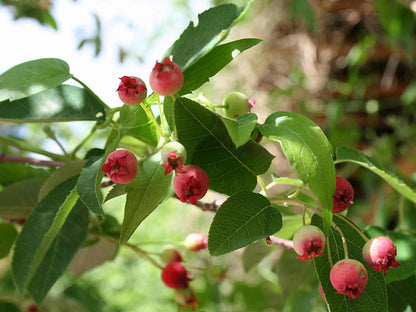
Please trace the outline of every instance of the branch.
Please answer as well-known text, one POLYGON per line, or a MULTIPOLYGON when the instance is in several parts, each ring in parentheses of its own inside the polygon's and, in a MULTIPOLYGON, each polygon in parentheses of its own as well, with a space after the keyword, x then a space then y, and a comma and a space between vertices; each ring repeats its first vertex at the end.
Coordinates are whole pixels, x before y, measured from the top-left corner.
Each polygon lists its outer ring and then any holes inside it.
POLYGON ((266 239, 266 243, 278 245, 284 247, 284 248, 293 249, 293 242, 294 241, 281 238, 274 236, 268 236, 266 239))
POLYGON ((14 156, 10 156, 2 154, 0 154, 0 163, 6 162, 23 163, 40 166, 57 167, 59 167, 66 163, 62 161, 54 161, 40 160, 27 157, 14 156))

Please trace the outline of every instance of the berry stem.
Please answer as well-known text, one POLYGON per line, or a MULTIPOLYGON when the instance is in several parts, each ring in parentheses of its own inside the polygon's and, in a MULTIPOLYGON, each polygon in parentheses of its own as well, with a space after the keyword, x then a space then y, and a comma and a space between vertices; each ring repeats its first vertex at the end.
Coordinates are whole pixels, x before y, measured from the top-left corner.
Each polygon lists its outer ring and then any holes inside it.
POLYGON ((158 97, 157 95, 157 102, 159 110, 160 120, 162 126, 166 125, 165 124, 165 120, 164 115, 161 104, 160 99, 159 95, 158 97))
POLYGON ((164 132, 160 126, 157 122, 154 116, 153 115, 143 103, 140 103, 140 105, 145 112, 147 116, 151 119, 152 122, 155 126, 161 137, 167 138, 167 136, 164 132))
POLYGON ((267 196, 267 188, 260 176, 257 176, 257 180, 262 190, 260 193, 261 194, 265 196, 266 198, 267 196))
MULTIPOLYGON (((153 258, 148 255, 148 253, 138 247, 134 245, 129 243, 125 243, 125 244, 121 246, 124 246, 128 248, 134 252, 140 257, 147 261, 156 267, 162 270, 163 268, 160 264, 156 262, 153 258)), ((109 236, 101 236, 108 241, 118 244, 119 244, 119 240, 116 238, 109 236)))
POLYGON ((340 214, 338 214, 337 217, 341 218, 341 219, 352 227, 364 240, 364 241, 368 241, 369 239, 354 223, 350 222, 347 218, 340 214))

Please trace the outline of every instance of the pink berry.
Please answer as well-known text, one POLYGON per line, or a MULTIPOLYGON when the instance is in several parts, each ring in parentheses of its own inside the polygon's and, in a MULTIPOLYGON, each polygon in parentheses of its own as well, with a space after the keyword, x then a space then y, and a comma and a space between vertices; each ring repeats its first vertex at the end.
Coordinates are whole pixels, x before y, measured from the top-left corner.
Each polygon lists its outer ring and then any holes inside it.
POLYGON ((188 287, 190 279, 188 271, 187 271, 181 263, 177 262, 172 262, 168 264, 163 268, 161 277, 166 286, 176 289, 184 289, 188 287))
POLYGON ((335 213, 339 213, 347 209, 353 202, 354 195, 354 191, 352 186, 346 179, 337 176, 336 179, 336 190, 334 195, 333 212, 335 213))
POLYGON ((181 171, 186 160, 186 149, 181 143, 174 141, 175 142, 170 142, 163 146, 161 153, 162 165, 165 169, 165 175, 169 174, 173 170, 177 171, 181 171))
POLYGON ((161 63, 157 61, 150 75, 149 82, 151 87, 154 92, 163 96, 170 96, 176 94, 181 88, 183 84, 184 80, 183 74, 181 68, 175 63, 171 61, 169 57, 165 57, 161 63))
POLYGON ((207 236, 203 233, 198 231, 199 232, 192 233, 187 236, 185 240, 185 245, 188 250, 194 252, 204 249, 207 247, 208 240, 207 236))
POLYGON ((174 247, 168 247, 164 249, 161 254, 161 260, 166 264, 168 264, 174 262, 182 262, 183 260, 177 249, 174 247))
POLYGON ((332 268, 330 272, 330 280, 333 287, 337 290, 337 294, 343 294, 347 295, 351 299, 359 299, 359 293, 363 292, 368 280, 368 275, 367 271, 363 265, 359 261, 351 259, 343 259, 345 260, 338 261, 332 268))
POLYGON ((182 306, 180 307, 184 309, 188 307, 189 307, 193 310, 197 309, 197 307, 199 303, 195 295, 191 289, 189 288, 185 288, 187 289, 175 289, 175 302, 182 306))
POLYGON ((383 270, 386 275, 390 267, 397 268, 400 264, 395 258, 397 254, 396 248, 393 243, 390 239, 384 236, 379 236, 373 238, 366 242, 362 250, 362 254, 364 261, 374 269, 374 270, 379 271, 383 270))
POLYGON ((299 255, 298 259, 304 260, 312 259, 317 256, 323 256, 322 250, 323 251, 325 247, 326 239, 324 234, 321 229, 313 225, 305 225, 297 230, 293 238, 293 245, 295 252, 299 255))
POLYGON ((209 185, 209 180, 207 175, 204 170, 199 167, 195 165, 188 165, 183 167, 181 172, 177 171, 173 181, 173 187, 176 194, 179 199, 183 202, 189 201, 192 204, 196 205, 198 200, 204 197, 207 192, 209 185))
POLYGON ((121 81, 117 90, 120 98, 122 102, 128 105, 137 105, 141 103, 145 98, 147 94, 147 89, 144 82, 140 78, 133 76, 125 76, 121 77, 121 81))
POLYGON ((110 153, 103 166, 102 170, 112 181, 116 183, 123 184, 129 183, 134 180, 137 175, 138 171, 138 165, 137 160, 133 153, 125 150, 117 150, 111 153, 110 153))

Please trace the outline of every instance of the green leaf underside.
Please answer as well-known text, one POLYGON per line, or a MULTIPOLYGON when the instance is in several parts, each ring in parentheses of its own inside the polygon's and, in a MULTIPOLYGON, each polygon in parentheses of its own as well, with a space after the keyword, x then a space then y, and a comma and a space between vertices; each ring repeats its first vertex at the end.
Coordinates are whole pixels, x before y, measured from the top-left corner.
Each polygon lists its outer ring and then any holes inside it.
POLYGON ((261 39, 254 39, 248 38, 231 42, 217 46, 190 66, 183 72, 184 78, 184 83, 179 93, 180 95, 184 95, 200 87, 229 63, 240 53, 248 49, 261 42, 261 39))
POLYGON ((365 229, 365 233, 370 237, 382 236, 386 236, 390 238, 394 244, 396 248, 397 252, 396 260, 400 263, 400 266, 396 268, 391 268, 388 272, 385 277, 386 282, 389 283, 396 281, 404 280, 410 276, 415 274, 416 270, 416 263, 414 260, 416 257, 416 239, 412 236, 408 234, 399 232, 387 231, 381 228, 373 226, 369 226, 365 229))
POLYGON ((279 141, 282 147, 284 153, 291 165, 294 165, 300 178, 308 185, 321 204, 323 209, 324 221, 324 230, 327 234, 331 226, 333 203, 333 195, 335 192, 335 168, 332 157, 333 152, 332 147, 325 135, 319 127, 305 116, 296 113, 288 112, 277 112, 270 115, 265 122, 260 128, 260 132, 269 139, 279 141))
POLYGON ((19 219, 23 218, 27 218, 37 204, 38 200, 38 195, 41 188, 46 179, 47 178, 31 178, 14 183, 3 189, 0 193, 0 218, 19 219))
POLYGON ((165 169, 161 165, 160 152, 147 158, 141 163, 139 165, 139 173, 137 178, 126 187, 127 195, 125 209, 125 213, 120 238, 120 243, 125 244, 144 219, 152 213, 163 201, 172 196, 173 192, 172 183, 173 174, 164 175, 165 169))
POLYGON ((224 124, 227 129, 229 135, 237 148, 245 144, 250 140, 251 134, 255 127, 257 122, 257 115, 250 113, 240 116, 236 121, 226 118, 221 118, 224 124))
POLYGON ((77 185, 77 191, 83 203, 94 213, 98 215, 103 215, 104 213, 101 206, 100 189, 96 189, 95 184, 96 179, 98 174, 102 169, 102 165, 101 165, 105 151, 101 149, 94 149, 94 153, 90 154, 89 158, 81 172, 77 185))
POLYGON ((29 294, 34 298, 36 302, 40 303, 56 281, 64 272, 70 263, 72 259, 87 237, 89 217, 88 214, 88 209, 79 199, 66 219, 65 222, 57 234, 46 254, 27 287, 29 294))
POLYGON ((209 9, 198 15, 198 23, 195 27, 192 21, 181 35, 179 39, 175 41, 173 45, 165 52, 164 57, 172 55, 173 56, 172 60, 180 66, 184 72, 190 65, 216 46, 219 42, 225 38, 228 33, 228 31, 239 17, 242 11, 233 4, 224 4, 209 9))
POLYGON ((209 232, 208 247, 209 251, 212 256, 218 256, 230 252, 273 234, 279 231, 282 225, 282 218, 280 214, 265 197, 257 193, 245 192, 244 191, 235 194, 227 199, 218 210, 212 222, 209 232))
POLYGON ((135 106, 123 105, 120 112, 120 116, 121 132, 128 135, 135 137, 155 147, 159 140, 158 133, 154 125, 141 106, 135 106))
POLYGON ((362 152, 355 149, 343 146, 339 146, 336 151, 337 162, 351 162, 359 165, 370 170, 379 176, 392 186, 395 190, 408 199, 416 204, 416 193, 393 173, 377 165, 371 158, 367 156, 362 152))
POLYGON ((25 98, 11 102, 8 100, 0 102, 0 121, 27 122, 63 122, 80 120, 91 121, 99 121, 105 119, 105 111, 101 104, 88 92, 84 89, 75 86, 67 85, 62 85, 55 88, 47 90, 25 98))
POLYGON ((0 259, 4 258, 5 257, 9 254, 9 252, 12 247, 15 240, 18 235, 18 233, 14 225, 9 223, 1 223, 0 226, 0 238, 1 236, 0 245, 0 259))
POLYGON ((78 198, 75 188, 78 176, 74 176, 57 186, 42 199, 28 218, 17 240, 12 261, 12 268, 14 279, 19 290, 23 293, 37 273, 48 252, 76 202, 78 198))
MULTIPOLYGON (((344 234, 348 248, 349 258, 358 260, 364 265, 368 273, 368 282, 363 293, 359 293, 359 299, 348 299, 347 295, 337 294, 331 283, 329 278, 330 270, 330 264, 328 260, 329 255, 328 250, 328 244, 327 244, 322 257, 315 257, 314 262, 323 290, 331 311, 362 312, 366 312, 370 311, 377 312, 387 312, 387 295, 385 282, 383 273, 375 271, 362 260, 362 251, 365 241, 356 230, 358 227, 350 220, 342 216, 334 215, 334 221, 344 234)), ((341 237, 335 229, 331 228, 331 232, 327 238, 329 240, 330 252, 333 264, 340 260, 344 259, 344 252, 341 237)), ((314 214, 311 223, 322 228, 322 218, 314 214)))
POLYGON ((415 294, 416 284, 416 276, 413 275, 406 279, 394 282, 387 284, 387 288, 389 301, 389 312, 400 312, 405 311, 407 305, 411 305, 412 311, 416 311, 416 298, 415 294))
POLYGON ((250 141, 238 148, 236 148, 225 127, 220 117, 194 101, 184 98, 180 98, 175 101, 175 121, 179 140, 186 148, 189 162, 202 168, 207 174, 209 178, 210 188, 218 192, 230 195, 242 190, 251 191, 254 189, 257 183, 257 176, 266 172, 270 165, 273 156, 265 149, 257 143, 250 141))
POLYGON ((68 64, 62 60, 54 58, 45 58, 30 61, 16 65, 0 75, 0 102, 3 101, 8 100, 12 101, 27 97, 58 86, 71 77, 68 64))

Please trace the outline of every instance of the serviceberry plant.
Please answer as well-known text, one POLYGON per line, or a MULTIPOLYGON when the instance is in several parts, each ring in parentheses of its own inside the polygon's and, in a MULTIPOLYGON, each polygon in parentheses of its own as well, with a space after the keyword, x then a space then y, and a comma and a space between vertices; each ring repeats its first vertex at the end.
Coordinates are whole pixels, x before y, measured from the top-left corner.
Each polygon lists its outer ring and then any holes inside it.
MULTIPOLYGON (((0 179, 0 229, 9 239, 0 241, 1 257, 9 257, 11 274, 18 292, 49 310, 47 299, 51 288, 66 270, 72 270, 81 251, 92 264, 88 269, 100 264, 93 263, 94 247, 101 248, 100 242, 130 249, 142 259, 161 271, 161 283, 173 289, 172 298, 180 308, 199 309, 200 302, 190 281, 206 274, 217 284, 229 277, 227 266, 204 264, 196 269, 189 264, 189 257, 204 257, 204 252, 194 253, 207 247, 210 259, 244 248, 246 252, 255 254, 255 265, 277 248, 293 249, 305 263, 290 255, 289 264, 313 266, 329 311, 387 311, 391 297, 400 292, 402 282, 414 285, 415 264, 412 234, 401 230, 400 223, 393 231, 358 222, 348 217, 349 207, 353 207, 354 189, 347 179, 336 175, 344 162, 369 170, 410 203, 416 203, 416 193, 390 170, 379 166, 363 152, 352 147, 340 146, 334 151, 323 129, 306 116, 295 112, 274 111, 262 121, 250 110, 256 101, 233 89, 222 103, 212 103, 209 95, 197 96, 198 89, 241 53, 260 43, 260 39, 246 38, 223 43, 231 29, 249 9, 225 3, 201 13, 196 27, 192 22, 166 52, 154 50, 154 59, 161 59, 149 73, 135 73, 142 77, 148 75, 153 93, 149 94, 143 81, 135 76, 122 76, 117 91, 123 104, 112 108, 72 72, 66 61, 54 58, 38 59, 16 65, 0 75, 0 122, 23 124, 39 122, 52 124, 44 132, 60 146, 60 152, 53 152, 12 135, 0 136, 2 170, 16 173, 16 177, 0 179), (149 215, 169 200, 176 204, 178 218, 189 214, 188 209, 200 209, 215 213, 207 236, 198 229, 172 247, 170 242, 158 242, 157 252, 149 252, 141 244, 128 241, 149 215), (55 122, 70 122, 76 120, 88 121, 94 126, 71 148, 61 145, 51 128, 55 122), (278 145, 293 170, 289 176, 277 176, 271 162, 276 157, 267 146, 278 145), (124 216, 121 224, 108 210, 108 203, 115 198, 124 198, 124 216), (267 252, 256 253, 255 242, 266 243, 267 252), (13 207, 7 199, 12 197, 20 200, 13 207), (80 86, 64 83, 68 80, 76 81, 80 86), (49 159, 37 159, 33 154, 49 159)), ((404 302, 414 303, 413 297, 403 293, 404 302)), ((154 232, 165 226, 157 223, 154 232)), ((182 227, 182 219, 177 224, 178 229, 182 227)), ((340 176, 351 171, 339 171, 340 176)))

